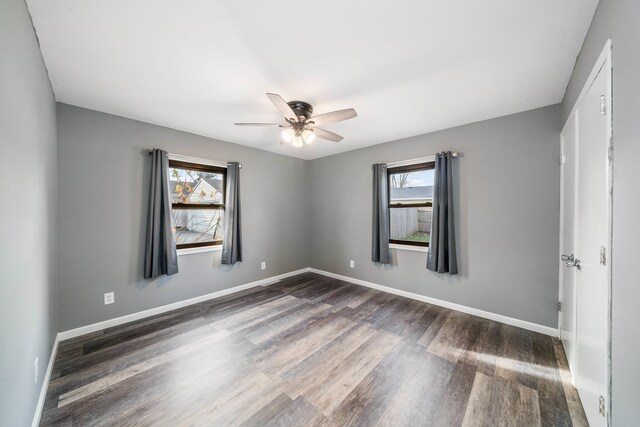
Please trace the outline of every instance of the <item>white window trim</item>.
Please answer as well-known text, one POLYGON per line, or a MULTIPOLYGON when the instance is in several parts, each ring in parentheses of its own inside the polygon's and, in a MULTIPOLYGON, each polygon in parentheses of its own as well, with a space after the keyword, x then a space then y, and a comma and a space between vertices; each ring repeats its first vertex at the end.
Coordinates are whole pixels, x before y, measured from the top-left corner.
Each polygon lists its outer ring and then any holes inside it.
POLYGON ((190 163, 212 166, 227 168, 227 162, 224 162, 207 159, 188 156, 184 155, 169 153, 168 156, 169 160, 173 160, 185 162, 190 163))
POLYGON ((433 156, 429 156, 418 158, 417 158, 406 160, 391 162, 389 162, 386 164, 388 168, 398 167, 424 163, 431 162, 435 161, 435 155, 431 155, 433 156))
POLYGON ((211 246, 206 246, 189 248, 177 249, 177 255, 180 256, 194 254, 198 253, 213 252, 222 252, 222 245, 209 245, 211 246))
POLYGON ((389 246, 392 249, 407 251, 420 252, 425 253, 429 252, 429 247, 422 246, 408 245, 398 244, 394 243, 390 243, 389 246))

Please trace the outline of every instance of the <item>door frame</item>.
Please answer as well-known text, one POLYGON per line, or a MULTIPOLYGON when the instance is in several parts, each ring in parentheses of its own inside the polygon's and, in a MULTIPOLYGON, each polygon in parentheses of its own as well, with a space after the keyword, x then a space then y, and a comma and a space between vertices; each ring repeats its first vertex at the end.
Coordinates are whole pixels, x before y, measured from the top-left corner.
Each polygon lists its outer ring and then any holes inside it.
MULTIPOLYGON (((571 125, 576 126, 579 113, 578 108, 600 72, 606 73, 607 83, 605 98, 605 106, 608 119, 606 123, 609 153, 607 176, 607 187, 608 191, 607 204, 607 250, 606 257, 607 293, 608 297, 607 308, 607 391, 606 402, 607 424, 611 426, 611 355, 612 351, 611 340, 612 312, 612 250, 613 244, 612 233, 613 225, 612 218, 613 196, 613 129, 612 88, 613 84, 612 61, 612 42, 609 38, 605 44, 566 120, 561 130, 561 155, 564 155, 564 137, 565 129, 571 125)), ((560 211, 560 218, 559 259, 564 244, 563 240, 564 190, 564 170, 561 170, 560 211)), ((574 316, 573 341, 577 343, 577 298, 577 287, 574 287, 574 316)), ((562 303, 563 288, 562 271, 562 262, 559 261, 559 293, 558 300, 562 303)), ((562 329, 562 316, 558 315, 558 328, 560 336, 562 329)), ((568 361, 571 367, 575 367, 576 348, 573 354, 574 360, 568 361)), ((575 386, 575 373, 571 371, 572 382, 575 386)), ((574 224, 576 220, 577 212, 574 208, 574 224)), ((577 139, 581 138, 576 129, 577 139)))
MULTIPOLYGON (((564 218, 566 210, 565 203, 566 168, 561 167, 560 184, 560 204, 559 245, 559 260, 564 251, 564 218)), ((567 121, 561 131, 561 165, 564 165, 564 160, 566 143, 565 136, 568 127, 574 126, 574 145, 577 145, 579 112, 574 109, 567 118, 567 121)), ((574 290, 572 303, 573 307, 573 317, 570 321, 573 323, 571 340, 574 344, 574 350, 570 358, 566 357, 570 368, 575 366, 576 358, 575 344, 577 340, 577 294, 576 290, 577 282, 575 273, 572 277, 574 290)), ((558 300, 564 310, 568 302, 563 300, 563 295, 565 284, 563 278, 563 274, 565 267, 562 261, 558 262, 559 272, 559 291, 558 300)), ((558 335, 561 341, 563 340, 563 317, 560 313, 558 316, 558 335)), ((575 224, 577 220, 577 211, 574 203, 572 223, 575 224)), ((575 375, 574 370, 570 369, 572 384, 575 385, 575 375)), ((577 180, 577 166, 574 170, 574 185, 577 180)), ((575 249, 576 237, 574 232, 572 245, 575 249)), ((577 152, 574 146, 574 154, 577 152)), ((576 192, 574 188, 574 198, 576 192)))

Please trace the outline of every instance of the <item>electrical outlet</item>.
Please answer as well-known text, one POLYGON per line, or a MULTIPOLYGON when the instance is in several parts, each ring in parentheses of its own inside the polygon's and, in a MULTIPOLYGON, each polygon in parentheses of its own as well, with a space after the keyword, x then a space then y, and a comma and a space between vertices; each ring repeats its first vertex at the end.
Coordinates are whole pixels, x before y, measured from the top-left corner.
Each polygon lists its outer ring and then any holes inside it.
POLYGON ((355 268, 355 262, 354 260, 350 260, 350 268, 355 268))
POLYGON ((34 383, 36 384, 38 383, 39 371, 39 359, 37 356, 34 361, 34 383))
POLYGON ((264 270, 266 269, 266 262, 264 261, 262 262, 261 263, 261 269, 264 270))
POLYGON ((114 302, 114 292, 104 293, 104 304, 106 305, 115 303, 114 302))

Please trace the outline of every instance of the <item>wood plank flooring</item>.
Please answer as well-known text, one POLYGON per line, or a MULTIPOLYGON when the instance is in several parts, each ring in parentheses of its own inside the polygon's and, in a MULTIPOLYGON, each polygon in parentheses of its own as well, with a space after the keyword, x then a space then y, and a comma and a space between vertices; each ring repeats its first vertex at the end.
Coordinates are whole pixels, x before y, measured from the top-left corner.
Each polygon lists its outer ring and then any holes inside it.
POLYGON ((588 425, 578 395, 570 383, 565 355, 558 339, 495 322, 306 272, 267 287, 259 287, 60 343, 40 425, 145 426, 215 426, 232 425, 257 426, 553 426, 588 425))

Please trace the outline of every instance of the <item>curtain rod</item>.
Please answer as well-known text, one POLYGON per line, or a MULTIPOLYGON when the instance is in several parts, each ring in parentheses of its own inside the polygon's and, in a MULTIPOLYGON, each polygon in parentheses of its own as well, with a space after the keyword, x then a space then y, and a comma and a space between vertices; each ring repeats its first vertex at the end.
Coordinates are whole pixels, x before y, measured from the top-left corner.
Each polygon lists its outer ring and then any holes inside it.
MULTIPOLYGON (((434 160, 435 155, 427 156, 423 157, 404 160, 386 163, 387 166, 404 166, 419 163, 430 161, 434 160)), ((457 151, 452 151, 452 158, 459 158, 461 154, 457 151)))
MULTIPOLYGON (((227 167, 227 162, 219 161, 182 155, 173 153, 168 153, 169 158, 176 160, 181 160, 186 162, 197 163, 222 167, 227 167)), ((153 149, 146 149, 146 154, 149 155, 153 153, 153 149)), ((242 168, 242 164, 239 164, 239 168, 242 168)))

